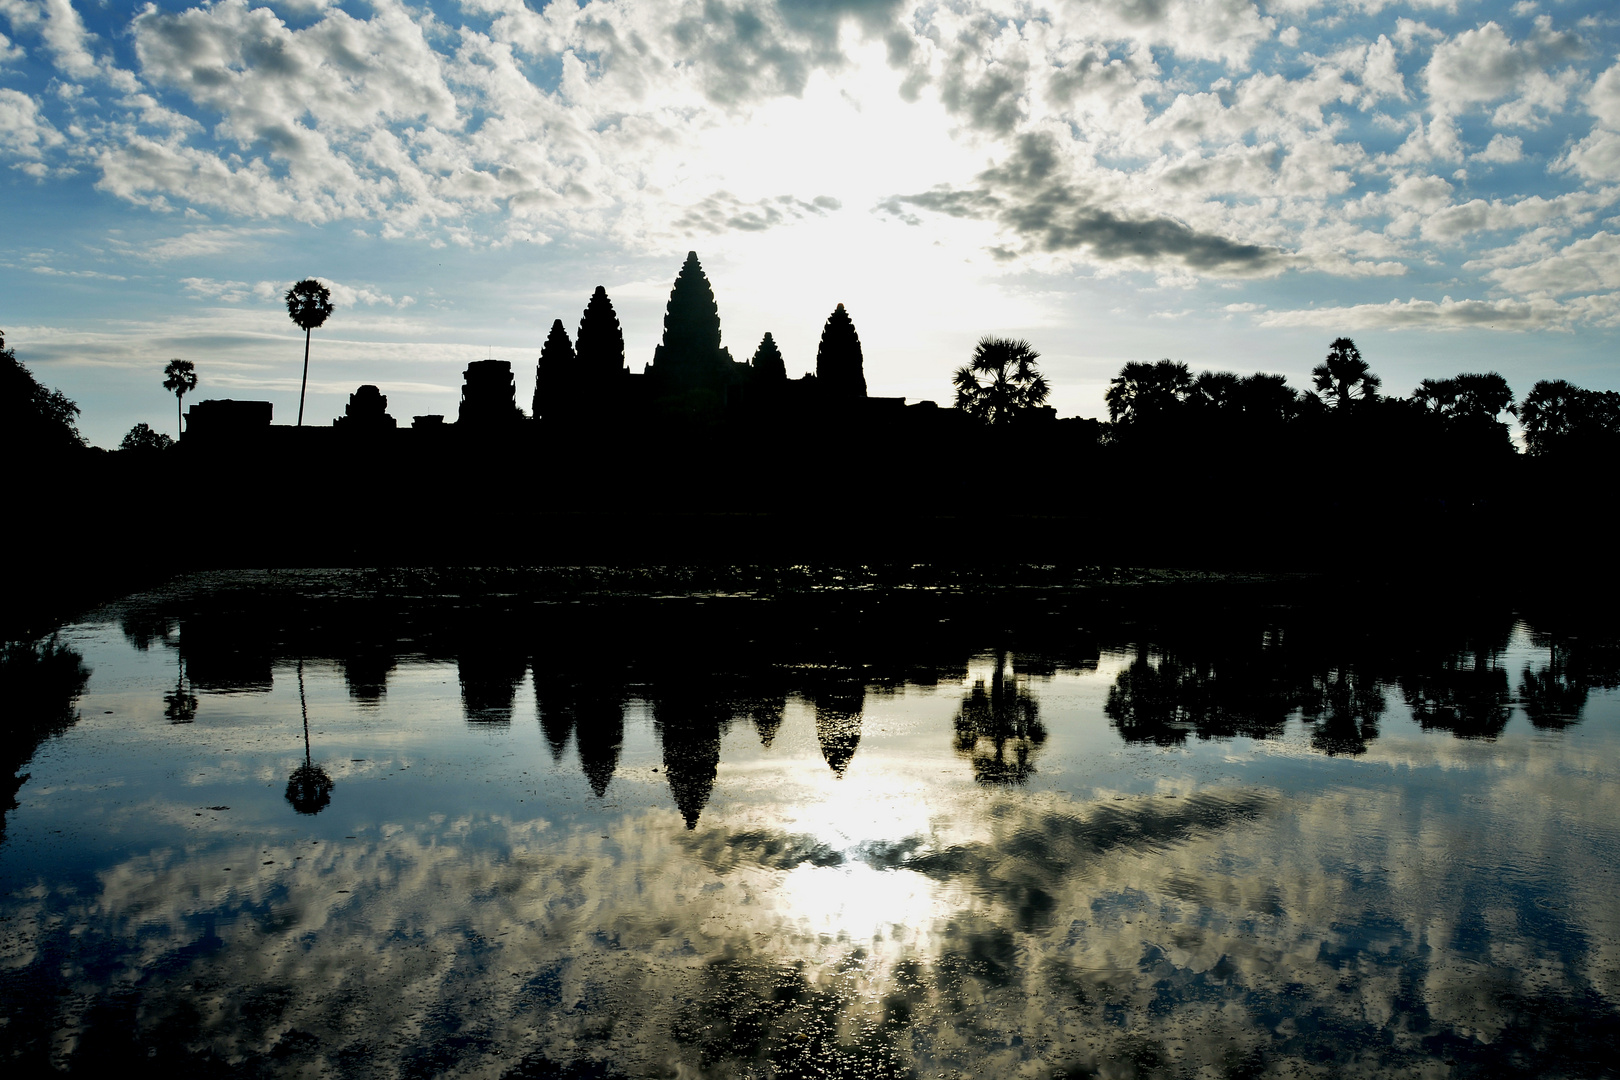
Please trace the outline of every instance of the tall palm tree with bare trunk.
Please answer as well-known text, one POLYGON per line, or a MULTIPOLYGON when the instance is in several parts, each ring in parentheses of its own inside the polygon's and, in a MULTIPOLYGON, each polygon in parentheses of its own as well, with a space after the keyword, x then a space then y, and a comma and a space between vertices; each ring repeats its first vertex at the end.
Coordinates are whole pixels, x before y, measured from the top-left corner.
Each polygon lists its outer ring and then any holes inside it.
POLYGON ((294 284, 287 292, 284 298, 288 308, 289 317, 306 332, 306 344, 297 427, 302 425, 309 358, 310 336, 312 330, 321 326, 334 309, 329 290, 316 279, 304 279, 294 284))
POLYGON ((183 412, 181 405, 184 394, 196 389, 197 381, 193 362, 173 357, 164 368, 165 380, 162 387, 177 396, 177 424, 176 439, 182 434, 183 412))

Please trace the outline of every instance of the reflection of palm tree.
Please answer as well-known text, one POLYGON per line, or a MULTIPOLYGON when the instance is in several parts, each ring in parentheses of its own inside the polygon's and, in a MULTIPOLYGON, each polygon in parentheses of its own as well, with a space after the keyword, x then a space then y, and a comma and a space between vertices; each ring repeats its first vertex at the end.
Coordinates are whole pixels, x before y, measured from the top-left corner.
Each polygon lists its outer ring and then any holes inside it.
POLYGON ((1302 706, 1303 720, 1313 725, 1312 743, 1315 748, 1331 755, 1359 755, 1366 751, 1368 743, 1378 736, 1378 721, 1387 706, 1382 688, 1377 679, 1341 667, 1324 676, 1313 678, 1310 694, 1302 706))
POLYGON ((306 755, 305 762, 289 776, 285 797, 298 813, 316 815, 329 804, 334 781, 322 768, 312 764, 307 706, 303 676, 303 661, 299 659, 297 671, 306 755))
POLYGON ((1519 701, 1534 726, 1540 729, 1562 728, 1580 722, 1593 683, 1576 670, 1582 665, 1571 663, 1567 648, 1555 642, 1551 649, 1550 662, 1538 671, 1527 665, 1523 668, 1519 690, 1519 701))
POLYGON ((1167 656, 1156 667, 1150 660, 1146 649, 1140 649, 1134 663, 1120 672, 1108 693, 1104 711, 1126 742, 1149 742, 1162 747, 1175 746, 1184 742, 1193 724, 1187 706, 1192 697, 1182 666, 1167 656))
POLYGON ((955 750, 970 759, 976 781, 982 784, 1017 784, 1025 782, 1035 771, 1033 760, 1036 750, 1045 741, 1047 733, 1039 718, 1038 702, 1017 680, 1006 678, 1007 653, 999 649, 989 689, 980 678, 963 702, 955 721, 955 750))
POLYGON ((1507 672, 1491 664, 1489 654, 1477 654, 1472 667, 1464 667, 1454 658, 1436 671, 1401 678, 1400 684, 1413 718, 1425 729, 1449 730, 1459 737, 1493 739, 1500 735, 1511 717, 1507 672))
POLYGON ((198 698, 186 689, 184 677, 184 655, 177 656, 177 684, 174 692, 164 695, 165 714, 171 724, 184 724, 193 723, 198 706, 198 698))

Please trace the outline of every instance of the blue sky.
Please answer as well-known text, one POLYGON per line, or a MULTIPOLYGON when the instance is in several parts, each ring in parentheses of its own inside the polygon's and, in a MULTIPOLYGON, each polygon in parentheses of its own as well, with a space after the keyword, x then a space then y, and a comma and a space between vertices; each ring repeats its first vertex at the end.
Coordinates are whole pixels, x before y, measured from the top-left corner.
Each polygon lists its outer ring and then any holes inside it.
POLYGON ((1197 367, 1278 371, 1301 387, 1333 337, 1353 335, 1390 392, 1406 392, 1422 378, 1495 368, 1522 394, 1540 377, 1620 390, 1620 34, 1611 5, 1594 2, 1131 0, 1030 3, 836 0, 322 2, 111 3, 92 0, 0 0, 1 329, 42 380, 77 399, 90 441, 111 446, 137 420, 173 431, 173 402, 160 387, 163 363, 177 355, 197 364, 200 397, 269 398, 283 423, 295 417, 302 343, 279 298, 291 281, 314 275, 332 284, 339 311, 315 336, 308 416, 327 423, 361 382, 382 386, 395 416, 455 411, 462 367, 487 355, 513 361, 525 406, 540 345, 556 317, 573 330, 594 286, 606 285, 623 322, 633 371, 651 359, 669 286, 687 250, 697 249, 716 289, 727 347, 740 360, 771 330, 793 375, 811 369, 822 321, 842 301, 861 332, 871 392, 949 401, 949 375, 984 333, 1026 336, 1043 354, 1060 414, 1100 415, 1106 382, 1124 361, 1173 357, 1197 367))

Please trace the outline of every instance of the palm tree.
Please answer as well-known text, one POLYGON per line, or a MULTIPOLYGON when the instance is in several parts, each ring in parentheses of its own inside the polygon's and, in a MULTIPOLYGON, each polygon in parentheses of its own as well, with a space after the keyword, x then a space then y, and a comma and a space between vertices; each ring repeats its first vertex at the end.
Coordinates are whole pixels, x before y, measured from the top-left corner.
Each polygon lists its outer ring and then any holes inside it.
POLYGON ((174 358, 169 361, 164 370, 165 379, 163 387, 177 396, 177 439, 182 432, 181 425, 183 419, 181 408, 181 402, 185 394, 196 388, 197 380, 194 370, 194 364, 190 361, 174 358))
POLYGON ((1040 355, 1027 341, 986 336, 978 342, 971 363, 957 370, 952 378, 956 389, 955 407, 988 424, 1001 425, 1043 405, 1051 391, 1048 382, 1036 369, 1035 364, 1040 355))
POLYGON ((306 332, 306 344, 297 427, 301 427, 307 381, 310 335, 312 330, 321 326, 334 309, 328 289, 315 279, 304 279, 294 284, 284 296, 290 318, 306 332))
POLYGON ((1565 441, 1583 425, 1591 411, 1592 392, 1573 385, 1564 380, 1542 380, 1537 382, 1519 407, 1527 450, 1534 456, 1546 453, 1565 441))
POLYGON ((1338 338, 1333 341, 1324 362, 1316 366, 1312 372, 1314 384, 1318 392, 1326 396, 1335 408, 1344 408, 1356 402, 1375 399, 1382 380, 1372 373, 1351 338, 1338 338))
POLYGON ((1459 390, 1457 379, 1437 379, 1424 378, 1413 394, 1413 400, 1419 403, 1426 411, 1442 416, 1450 416, 1455 410, 1458 402, 1459 390))
POLYGON ((1163 359, 1155 363, 1127 362, 1110 384, 1105 397, 1111 423, 1124 425, 1161 418, 1186 401, 1193 394, 1195 381, 1186 363, 1163 359))

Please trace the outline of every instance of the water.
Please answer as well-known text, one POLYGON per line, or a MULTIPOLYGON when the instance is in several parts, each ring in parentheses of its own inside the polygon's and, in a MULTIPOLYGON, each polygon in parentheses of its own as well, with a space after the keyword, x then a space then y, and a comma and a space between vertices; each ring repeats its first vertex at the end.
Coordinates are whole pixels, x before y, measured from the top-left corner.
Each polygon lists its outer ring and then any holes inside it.
POLYGON ((1259 586, 1150 585, 1116 589, 812 587, 735 595, 700 589, 539 590, 417 577, 214 575, 119 604, 58 635, 89 670, 71 725, 37 745, 0 845, 0 1047, 11 1075, 153 1063, 181 1073, 298 1076, 909 1076, 1610 1075, 1620 999, 1620 652, 1602 628, 1502 608, 1305 598, 1259 586))

